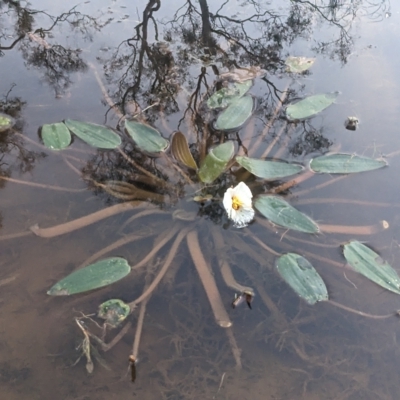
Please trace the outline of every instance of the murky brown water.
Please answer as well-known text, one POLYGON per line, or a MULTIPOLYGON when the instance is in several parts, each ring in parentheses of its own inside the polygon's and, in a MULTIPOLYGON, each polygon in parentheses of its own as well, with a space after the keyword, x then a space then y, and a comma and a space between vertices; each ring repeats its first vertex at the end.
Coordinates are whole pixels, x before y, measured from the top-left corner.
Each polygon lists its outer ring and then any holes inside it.
MULTIPOLYGON (((14 129, 0 134, 1 163, 0 296, 0 399, 182 399, 398 399, 398 297, 345 268, 339 244, 354 238, 367 243, 398 271, 399 249, 398 152, 398 53, 399 11, 397 4, 359 1, 357 5, 312 9, 300 2, 277 1, 269 5, 252 2, 209 3, 212 41, 208 44, 220 49, 210 57, 201 42, 202 26, 207 20, 204 0, 191 6, 183 1, 150 3, 146 12, 152 12, 147 31, 133 28, 141 21, 146 22, 145 4, 132 6, 129 2, 104 0, 80 5, 74 9, 43 0, 33 4, 0 2, 0 109, 17 119, 14 129), (265 78, 256 78, 250 92, 258 101, 252 118, 238 133, 227 137, 250 149, 274 113, 281 90, 290 89, 289 99, 317 93, 340 91, 336 103, 316 117, 300 124, 287 124, 280 113, 267 136, 255 146, 252 156, 261 156, 282 127, 287 127, 270 155, 306 165, 310 158, 333 149, 370 156, 388 155, 388 168, 346 177, 320 189, 315 187, 334 178, 317 174, 284 193, 290 203, 322 224, 360 226, 389 221, 389 229, 372 235, 323 233, 313 236, 265 227, 260 214, 249 228, 249 235, 228 226, 218 205, 202 209, 187 198, 193 190, 161 157, 149 162, 147 157, 140 159, 148 170, 167 171, 171 183, 182 190, 178 201, 168 200, 162 207, 142 206, 157 213, 123 225, 137 211, 131 210, 61 236, 46 239, 29 234, 8 238, 34 226, 51 227, 104 209, 118 202, 92 186, 91 180, 118 179, 132 172, 112 151, 101 152, 76 138, 69 148, 58 153, 43 147, 39 134, 40 126, 69 118, 117 127, 121 112, 129 113, 133 95, 142 109, 159 101, 162 106, 150 108, 144 116, 166 137, 179 128, 195 144, 202 121, 201 97, 216 84, 216 68, 222 73, 236 67, 260 66, 268 71, 265 78), (97 252, 132 233, 145 237, 115 250, 108 255, 125 257, 133 266, 156 246, 158 235, 168 234, 178 223, 181 230, 189 226, 170 217, 177 208, 198 213, 194 224, 205 259, 210 264, 233 327, 228 330, 218 327, 184 240, 171 266, 147 305, 135 383, 131 383, 129 362, 139 311, 128 317, 132 327, 111 351, 99 351, 107 369, 94 357, 94 373, 86 372, 84 356, 75 366, 83 336, 74 319, 97 312, 99 303, 117 297, 129 302, 142 294, 146 271, 162 266, 171 247, 172 241, 145 266, 114 285, 82 295, 51 297, 45 291, 97 252), (371 315, 362 317, 324 302, 308 307, 274 272, 275 257, 251 241, 252 234, 279 252, 295 251, 308 257, 326 282, 331 300, 371 315), (211 235, 213 228, 221 231, 227 244, 224 251, 238 281, 256 289, 251 311, 244 305, 232 311, 233 290, 226 287, 217 268, 220 254, 211 235), (316 63, 306 75, 288 75, 283 64, 288 55, 316 57, 316 63), (355 115, 361 123, 355 132, 344 129, 345 119, 355 115), (393 317, 382 320, 370 317, 392 313, 393 317), (140 73, 137 64, 142 50, 144 59, 140 73), (262 23, 246 21, 257 13, 262 23), (142 46, 146 33, 149 47, 142 46), (117 102, 119 112, 109 108, 117 102)), ((212 191, 219 196, 237 179, 228 173, 212 191)), ((256 194, 268 190, 250 180, 256 194)), ((120 328, 107 332, 109 342, 120 328)))

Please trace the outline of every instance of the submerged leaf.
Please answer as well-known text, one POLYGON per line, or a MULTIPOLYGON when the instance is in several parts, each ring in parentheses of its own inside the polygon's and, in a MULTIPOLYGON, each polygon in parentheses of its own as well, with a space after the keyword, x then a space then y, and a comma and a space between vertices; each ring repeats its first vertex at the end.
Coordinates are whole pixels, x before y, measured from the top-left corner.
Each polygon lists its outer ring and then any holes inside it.
POLYGON ((234 68, 234 69, 230 71, 225 73, 221 73, 220 76, 221 79, 231 79, 237 82, 242 82, 259 77, 260 77, 264 76, 267 72, 267 71, 258 66, 249 66, 251 67, 243 68, 234 68))
POLYGON ((268 195, 261 195, 255 200, 254 205, 258 211, 269 220, 275 224, 287 228, 308 233, 318 233, 319 231, 318 225, 310 218, 293 207, 280 197, 268 195))
POLYGON ((256 176, 261 178, 268 179, 276 179, 286 177, 298 173, 304 169, 301 165, 288 163, 280 161, 264 160, 251 158, 243 156, 237 156, 236 161, 244 168, 256 176))
POLYGON ((171 149, 172 153, 177 160, 182 163, 186 166, 193 169, 197 169, 197 165, 190 151, 188 143, 183 133, 179 131, 174 133, 171 143, 171 149))
POLYGON ((128 275, 131 269, 126 260, 122 258, 115 257, 113 258, 107 258, 75 271, 55 284, 47 293, 49 295, 70 295, 84 292, 109 285, 119 280, 128 275))
POLYGON ((96 185, 104 189, 108 193, 115 197, 125 201, 134 200, 147 200, 155 201, 161 204, 164 200, 164 196, 160 194, 141 189, 130 183, 122 181, 109 180, 104 182, 104 184, 96 183, 96 185))
POLYGON ((219 130, 231 130, 236 129, 242 126, 248 119, 252 114, 254 105, 252 96, 247 95, 231 102, 231 104, 219 115, 215 124, 215 128, 219 130))
POLYGON ((65 148, 69 146, 71 142, 71 136, 70 132, 64 123, 54 123, 52 124, 43 124, 41 131, 41 136, 45 146, 53 150, 60 150, 65 148))
POLYGON ((168 147, 169 143, 166 139, 162 137, 158 130, 155 129, 148 125, 144 124, 135 121, 131 121, 125 120, 125 127, 128 133, 134 141, 139 149, 151 153, 156 153, 165 151, 168 147))
POLYGON ((228 83, 228 86, 221 89, 214 93, 207 101, 207 105, 210 109, 221 108, 225 108, 234 101, 243 96, 251 87, 253 83, 252 79, 247 81, 241 82, 228 83))
POLYGON ((9 114, 0 113, 0 132, 1 132, 5 131, 13 127, 15 123, 15 119, 8 115, 9 114))
POLYGON ((374 159, 366 157, 349 154, 333 154, 317 157, 311 160, 310 165, 311 170, 319 173, 342 174, 355 173, 373 170, 381 168, 387 165, 386 161, 382 159, 374 159))
POLYGON ((234 144, 230 141, 225 143, 221 144, 210 150, 209 154, 205 158, 199 170, 198 175, 202 182, 207 183, 211 183, 221 175, 225 170, 234 153, 234 144))
POLYGON ((315 60, 315 58, 300 57, 295 57, 291 56, 286 59, 285 64, 287 65, 288 69, 290 72, 299 73, 303 72, 307 70, 314 64, 315 60))
POLYGON ((119 135, 112 130, 106 127, 96 124, 67 119, 64 121, 66 126, 77 136, 88 144, 94 147, 106 149, 114 149, 118 147, 121 143, 121 139, 119 135))
POLYGON ((286 115, 288 119, 292 121, 297 120, 303 120, 313 116, 317 114, 325 109, 333 103, 337 97, 339 93, 335 92, 333 93, 319 94, 310 96, 303 99, 293 104, 290 104, 286 109, 286 115))
POLYGON ((130 307, 120 299, 111 299, 99 305, 98 317, 105 320, 105 322, 115 329, 118 325, 125 320, 130 313, 130 307))
POLYGON ((400 278, 395 270, 375 252, 363 244, 357 241, 351 241, 343 246, 344 257, 345 257, 349 265, 355 270, 373 282, 386 289, 395 293, 400 294, 400 278))
POLYGON ((312 305, 320 301, 324 301, 328 300, 328 294, 326 286, 320 275, 318 273, 308 260, 301 256, 295 253, 288 253, 278 258, 276 266, 278 271, 283 279, 287 282, 295 292, 309 304, 312 305))

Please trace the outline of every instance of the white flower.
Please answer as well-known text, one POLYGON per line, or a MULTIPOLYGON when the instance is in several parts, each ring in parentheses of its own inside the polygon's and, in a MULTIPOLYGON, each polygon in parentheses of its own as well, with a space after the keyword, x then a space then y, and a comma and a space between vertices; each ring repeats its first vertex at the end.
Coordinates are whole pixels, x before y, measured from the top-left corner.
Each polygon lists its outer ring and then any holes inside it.
POLYGON ((246 226, 253 220, 255 212, 252 207, 252 194, 250 189, 244 182, 240 182, 236 187, 227 189, 224 195, 223 202, 224 207, 227 213, 229 218, 234 222, 234 227, 242 228, 246 226))

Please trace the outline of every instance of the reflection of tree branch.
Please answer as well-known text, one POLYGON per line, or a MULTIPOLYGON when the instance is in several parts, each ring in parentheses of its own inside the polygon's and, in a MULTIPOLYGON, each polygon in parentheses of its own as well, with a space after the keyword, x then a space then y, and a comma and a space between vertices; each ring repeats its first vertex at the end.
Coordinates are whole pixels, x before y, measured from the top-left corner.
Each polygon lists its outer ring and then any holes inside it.
POLYGON ((0 46, 0 50, 9 50, 13 48, 14 48, 15 45, 25 37, 25 34, 20 35, 10 46, 0 46))

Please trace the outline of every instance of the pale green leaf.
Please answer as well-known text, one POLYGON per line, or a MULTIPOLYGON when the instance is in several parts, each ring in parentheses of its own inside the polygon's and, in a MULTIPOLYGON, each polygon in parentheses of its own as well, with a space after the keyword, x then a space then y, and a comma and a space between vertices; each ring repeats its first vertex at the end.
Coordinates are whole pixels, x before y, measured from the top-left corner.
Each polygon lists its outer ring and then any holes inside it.
POLYGON ((270 221, 277 225, 290 229, 308 233, 318 233, 319 231, 318 225, 310 218, 293 207, 280 197, 268 195, 259 195, 254 203, 255 208, 265 217, 270 221))
POLYGON ((130 273, 131 269, 126 260, 122 258, 115 257, 113 258, 107 258, 78 270, 72 273, 55 284, 47 293, 49 295, 70 295, 84 292, 103 287, 111 284, 123 278, 130 273))
POLYGON ((253 82, 251 79, 240 83, 238 82, 228 83, 228 86, 221 89, 214 93, 207 101, 207 105, 210 109, 221 108, 225 108, 234 101, 241 97, 251 88, 253 82))
POLYGON ((337 97, 339 93, 335 92, 336 93, 330 93, 313 95, 305 98, 293 104, 290 104, 286 109, 286 115, 288 119, 292 121, 297 120, 303 120, 313 116, 317 114, 325 109, 333 103, 337 97))
POLYGON ((166 139, 162 137, 159 131, 148 125, 134 121, 125 120, 125 127, 128 133, 134 141, 137 147, 141 150, 150 153, 154 153, 163 152, 169 147, 169 143, 166 139))
POLYGON ((45 146, 53 150, 60 150, 65 148, 69 146, 71 142, 71 136, 70 132, 64 123, 55 123, 51 124, 46 124, 42 126, 41 132, 41 136, 45 146))
POLYGON ((119 135, 112 130, 104 126, 90 123, 67 119, 64 121, 66 126, 77 136, 88 144, 94 147, 105 149, 114 149, 118 147, 121 143, 121 139, 119 135))
POLYGON ((234 153, 234 146, 232 142, 228 140, 228 142, 221 144, 210 150, 209 154, 205 158, 199 170, 198 175, 202 182, 207 183, 211 183, 220 176, 220 174, 224 172, 234 153))
POLYGON ((125 320, 130 313, 130 307, 126 303, 119 299, 111 299, 99 305, 98 316, 99 318, 104 319, 107 324, 114 328, 118 326, 122 322, 125 320))
POLYGON ((293 164, 280 161, 265 160, 246 157, 247 156, 237 156, 236 161, 244 168, 256 176, 262 178, 271 180, 285 177, 296 174, 304 169, 301 165, 297 164, 293 164))
POLYGON ((344 257, 345 257, 348 263, 353 269, 373 282, 386 289, 395 293, 400 294, 400 278, 395 270, 375 252, 363 244, 357 241, 351 241, 343 246, 344 257))
POLYGON ((319 173, 342 174, 355 173, 373 170, 381 168, 387 165, 386 161, 382 159, 374 159, 362 156, 358 156, 353 154, 340 154, 331 154, 317 157, 311 160, 310 165, 311 170, 319 173))
POLYGON ((9 114, 0 113, 0 132, 1 132, 5 131, 13 127, 15 123, 15 119, 8 115, 9 114))
POLYGON ((247 94, 246 96, 242 97, 231 102, 231 104, 219 115, 215 124, 215 128, 219 130, 231 130, 236 129, 242 126, 248 119, 252 114, 254 106, 253 98, 247 94))
POLYGON ((299 73, 303 72, 307 70, 314 64, 316 58, 298 57, 291 56, 286 59, 285 63, 287 66, 289 71, 295 73, 299 73))
POLYGON ((326 286, 320 275, 318 273, 308 260, 298 254, 292 253, 287 253, 278 258, 276 265, 277 269, 281 276, 298 295, 305 300, 308 304, 312 305, 320 301, 324 301, 328 300, 328 294, 326 286))

